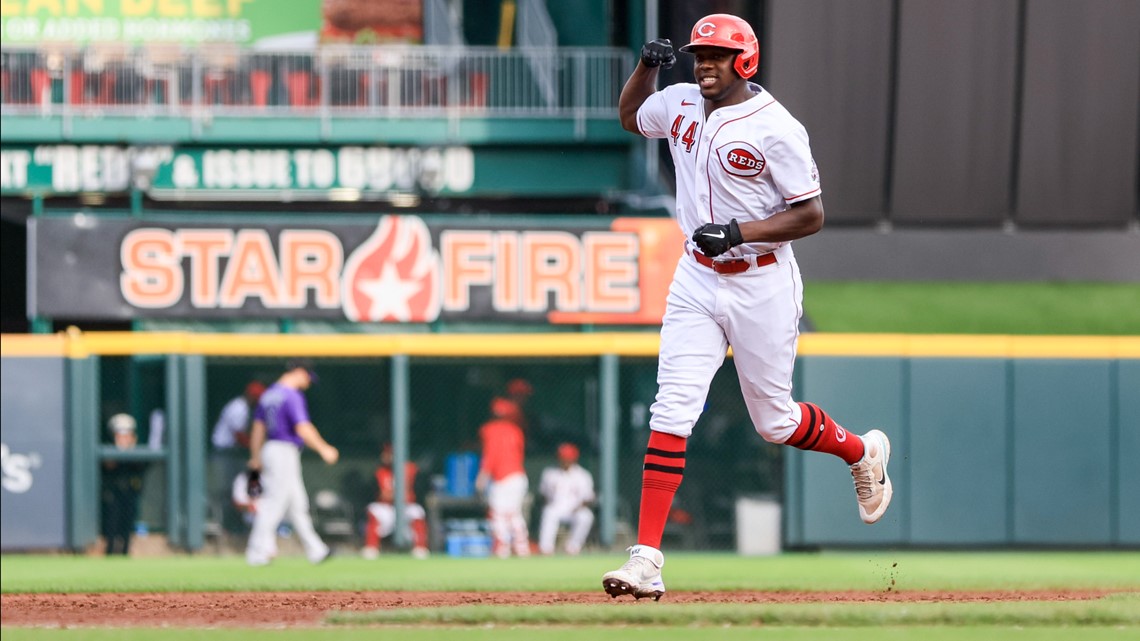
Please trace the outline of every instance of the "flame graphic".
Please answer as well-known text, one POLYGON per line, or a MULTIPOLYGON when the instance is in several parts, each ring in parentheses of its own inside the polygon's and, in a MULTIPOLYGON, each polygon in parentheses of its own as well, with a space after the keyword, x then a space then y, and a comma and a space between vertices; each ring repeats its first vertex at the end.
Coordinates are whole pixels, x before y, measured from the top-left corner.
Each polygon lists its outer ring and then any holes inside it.
POLYGON ((345 316, 353 322, 430 322, 438 317, 440 311, 439 254, 432 246, 429 231, 422 219, 412 216, 383 216, 373 234, 349 255, 342 278, 342 286, 345 316))

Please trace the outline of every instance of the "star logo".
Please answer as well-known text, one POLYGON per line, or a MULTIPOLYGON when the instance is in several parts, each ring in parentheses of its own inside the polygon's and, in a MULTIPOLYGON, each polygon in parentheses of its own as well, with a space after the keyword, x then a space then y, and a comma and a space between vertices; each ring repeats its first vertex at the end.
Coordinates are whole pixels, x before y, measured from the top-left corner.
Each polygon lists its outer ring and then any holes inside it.
POLYGON ((354 322, 429 322, 438 318, 440 308, 439 255, 431 246, 430 233, 422 219, 412 216, 384 216, 380 221, 374 233, 349 256, 342 279, 342 286, 345 317, 354 322))
POLYGON ((382 319, 391 318, 400 322, 408 322, 412 316, 409 302, 413 296, 423 289, 423 283, 401 279, 395 265, 385 262, 381 268, 381 273, 376 278, 357 281, 356 288, 371 300, 366 317, 372 319, 382 319))

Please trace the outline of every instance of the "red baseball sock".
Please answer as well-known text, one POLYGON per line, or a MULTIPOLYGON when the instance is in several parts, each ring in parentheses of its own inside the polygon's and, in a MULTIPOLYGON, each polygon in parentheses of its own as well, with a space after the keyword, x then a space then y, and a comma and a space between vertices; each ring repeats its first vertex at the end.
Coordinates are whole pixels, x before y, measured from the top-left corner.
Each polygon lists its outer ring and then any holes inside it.
POLYGON ((863 457, 864 447, 861 437, 845 430, 831 419, 822 409, 811 403, 798 403, 801 410, 801 418, 799 426, 785 444, 799 449, 823 452, 835 455, 841 458, 849 465, 856 463, 863 457))
POLYGON ((660 432, 651 432, 644 461, 643 477, 638 530, 638 544, 659 548, 663 532, 674 496, 682 481, 685 459, 686 438, 660 432))
POLYGON ((428 536, 426 522, 424 519, 416 519, 411 522, 411 526, 413 537, 413 547, 422 548, 427 548, 428 536))
POLYGON ((378 527, 378 522, 375 516, 369 511, 365 532, 365 547, 379 549, 380 545, 380 541, 378 527))

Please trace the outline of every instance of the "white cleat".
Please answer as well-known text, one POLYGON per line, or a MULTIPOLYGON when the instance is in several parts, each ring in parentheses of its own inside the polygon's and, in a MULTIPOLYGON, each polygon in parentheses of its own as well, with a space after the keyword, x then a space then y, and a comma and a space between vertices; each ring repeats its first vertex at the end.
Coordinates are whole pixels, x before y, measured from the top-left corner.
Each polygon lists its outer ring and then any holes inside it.
POLYGON ((603 585, 605 592, 615 598, 624 595, 631 595, 638 599, 651 597, 657 602, 664 595, 665 589, 660 572, 664 562, 663 553, 651 546, 637 545, 629 548, 630 558, 620 569, 606 573, 603 577, 603 585))
POLYGON ((861 518, 866 523, 871 524, 877 522, 883 515, 891 502, 893 491, 891 481, 886 471, 890 456, 890 441, 881 430, 872 430, 862 436, 866 451, 862 459, 850 467, 853 478, 861 518))

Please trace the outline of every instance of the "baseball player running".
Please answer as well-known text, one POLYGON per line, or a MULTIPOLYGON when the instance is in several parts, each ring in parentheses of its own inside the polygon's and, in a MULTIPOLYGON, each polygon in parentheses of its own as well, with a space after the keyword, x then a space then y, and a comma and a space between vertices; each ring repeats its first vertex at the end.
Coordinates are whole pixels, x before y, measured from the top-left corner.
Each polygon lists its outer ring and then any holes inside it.
POLYGON ((602 578, 607 594, 659 598, 666 592, 661 573, 664 559, 659 547, 668 512, 684 472, 686 441, 700 415, 711 381, 731 345, 743 396, 756 431, 767 441, 836 455, 851 467, 860 517, 869 524, 880 520, 890 502, 893 490, 887 472, 891 444, 879 429, 860 436, 847 432, 818 406, 792 400, 792 378, 804 288, 790 242, 818 232, 824 221, 820 182, 804 127, 765 89, 748 81, 756 72, 759 59, 758 40, 749 24, 735 15, 713 14, 697 21, 682 52, 693 54, 696 84, 678 83, 656 92, 658 67, 670 68, 676 59, 670 42, 662 38, 643 45, 640 62, 622 89, 618 106, 623 128, 650 138, 667 138, 676 171, 676 220, 689 239, 674 273, 662 326, 656 402, 651 406, 651 433, 644 462, 637 545, 630 548, 630 560, 602 578))
POLYGON ((316 379, 311 360, 291 358, 280 378, 261 395, 251 428, 249 469, 260 470, 264 490, 259 500, 246 550, 246 562, 252 566, 267 565, 273 557, 276 548, 275 535, 282 518, 287 514, 303 544, 306 556, 313 563, 320 563, 329 556, 330 550, 315 531, 309 511, 309 501, 302 477, 301 452, 305 445, 315 450, 327 464, 335 464, 340 456, 338 450, 326 442, 310 419, 304 393, 316 379))

